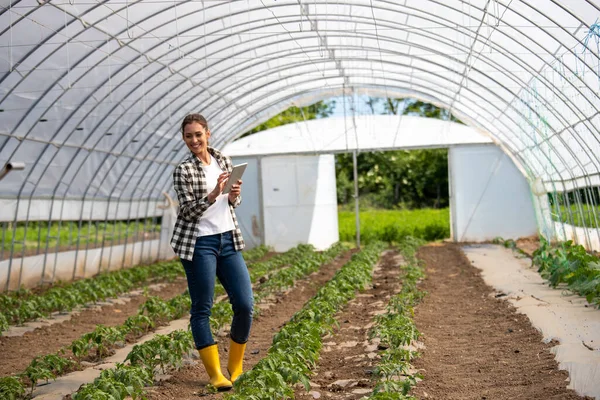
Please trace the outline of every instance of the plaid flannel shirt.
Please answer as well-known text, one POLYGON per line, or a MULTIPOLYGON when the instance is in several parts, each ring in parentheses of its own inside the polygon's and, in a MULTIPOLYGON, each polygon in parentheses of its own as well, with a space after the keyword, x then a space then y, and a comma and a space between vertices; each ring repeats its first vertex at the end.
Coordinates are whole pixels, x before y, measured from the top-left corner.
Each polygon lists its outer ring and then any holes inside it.
MULTIPOLYGON (((214 188, 208 188, 201 162, 193 153, 178 165, 173 173, 173 180, 179 203, 179 209, 171 241, 171 245, 175 252, 180 258, 192 261, 196 241, 198 234, 200 217, 214 203, 209 203, 208 194, 214 188)), ((241 195, 232 203, 228 203, 235 227, 233 234, 234 244, 237 251, 241 251, 245 245, 234 210, 241 202, 241 195)), ((231 159, 209 146, 208 151, 215 159, 222 170, 230 173, 233 167, 231 159)))

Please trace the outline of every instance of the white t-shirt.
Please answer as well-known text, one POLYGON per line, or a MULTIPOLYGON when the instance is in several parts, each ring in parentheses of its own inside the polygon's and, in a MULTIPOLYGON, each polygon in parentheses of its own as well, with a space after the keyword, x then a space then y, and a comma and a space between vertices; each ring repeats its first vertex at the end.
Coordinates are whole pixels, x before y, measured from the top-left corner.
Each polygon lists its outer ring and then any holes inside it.
MULTIPOLYGON (((198 236, 206 236, 225 232, 236 229, 229 207, 228 194, 222 194, 217 197, 215 202, 204 212, 199 221, 199 231, 198 236)), ((210 165, 202 165, 205 176, 207 186, 211 192, 217 184, 218 176, 223 172, 215 158, 211 155, 211 160, 210 165)))

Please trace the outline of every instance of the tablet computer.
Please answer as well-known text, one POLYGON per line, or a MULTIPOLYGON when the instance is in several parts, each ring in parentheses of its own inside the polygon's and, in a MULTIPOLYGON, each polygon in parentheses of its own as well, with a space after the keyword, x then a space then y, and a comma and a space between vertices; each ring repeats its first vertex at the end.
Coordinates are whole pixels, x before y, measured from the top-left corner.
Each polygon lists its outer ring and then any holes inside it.
POLYGON ((231 191, 232 185, 236 183, 242 176, 247 166, 247 163, 241 163, 243 164, 235 165, 233 168, 222 192, 223 194, 227 194, 231 191))

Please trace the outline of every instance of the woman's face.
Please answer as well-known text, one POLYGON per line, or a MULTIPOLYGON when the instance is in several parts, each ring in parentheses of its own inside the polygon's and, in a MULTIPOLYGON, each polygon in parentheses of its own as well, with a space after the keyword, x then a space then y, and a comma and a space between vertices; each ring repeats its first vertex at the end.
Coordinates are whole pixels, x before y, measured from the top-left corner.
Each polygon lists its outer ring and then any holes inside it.
POLYGON ((208 140, 210 137, 210 131, 204 128, 199 122, 193 122, 184 126, 183 139, 190 151, 195 154, 199 154, 204 152, 207 148, 208 144, 208 140))

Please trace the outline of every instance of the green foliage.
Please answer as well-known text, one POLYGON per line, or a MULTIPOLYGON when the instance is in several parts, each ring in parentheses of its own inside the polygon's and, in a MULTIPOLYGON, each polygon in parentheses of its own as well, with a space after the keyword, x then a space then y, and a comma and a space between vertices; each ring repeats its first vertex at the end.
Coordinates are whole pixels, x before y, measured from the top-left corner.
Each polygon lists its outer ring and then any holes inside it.
POLYGON ((270 250, 268 246, 262 245, 260 245, 249 250, 245 250, 241 253, 244 259, 247 263, 256 261, 257 260, 265 256, 268 252, 270 250))
POLYGON ((100 377, 101 379, 114 380, 122 383, 126 386, 133 389, 128 393, 134 397, 134 398, 143 397, 143 392, 140 390, 144 387, 153 384, 153 376, 152 371, 146 368, 121 364, 123 363, 118 363, 116 368, 102 371, 100 377))
POLYGON ((58 376, 70 371, 73 367, 76 362, 68 358, 63 357, 63 352, 61 352, 44 356, 38 359, 38 358, 34 359, 32 363, 36 363, 36 359, 40 360, 39 363, 49 370, 55 375, 58 376))
MULTIPOLYGON (((191 331, 175 331, 168 335, 157 335, 152 339, 142 344, 135 345, 126 358, 134 368, 146 371, 151 374, 143 381, 152 382, 152 371, 158 367, 164 370, 171 366, 177 368, 181 365, 183 355, 193 349, 194 345, 191 331)), ((262 276, 276 277, 280 273, 289 269, 302 269, 301 265, 307 260, 317 257, 323 262, 328 262, 347 249, 346 245, 338 243, 322 253, 316 253, 312 246, 300 245, 283 254, 272 257, 268 262, 250 264, 249 269, 252 283, 262 276)), ((129 378, 127 382, 112 370, 105 370, 102 377, 92 384, 86 385, 79 390, 73 398, 78 399, 124 399, 127 393, 135 398, 143 392, 137 391, 129 378)), ((183 309, 189 310, 190 304, 189 295, 185 293, 166 302, 156 299, 152 299, 141 306, 137 317, 128 319, 119 330, 122 334, 129 332, 127 327, 134 327, 139 331, 152 320, 149 315, 160 318, 171 312, 171 318, 183 309)), ((230 307, 229 303, 219 302, 213 309, 213 317, 221 313, 220 322, 211 321, 213 330, 217 328, 231 318, 230 307)), ((275 396, 262 398, 290 398, 285 396, 293 395, 293 389, 287 388, 282 391, 268 391, 263 392, 275 396)), ((90 350, 89 341, 78 341, 79 345, 90 350)), ((272 289, 265 287, 259 287, 259 293, 263 291, 267 292, 272 289)), ((294 371, 286 371, 287 376, 292 377, 296 376, 294 371)), ((304 268, 305 273, 310 273, 304 268)))
MULTIPOLYGON (((399 391, 386 391, 378 392, 372 395, 367 399, 371 400, 417 400, 417 397, 410 396, 403 394, 402 389, 399 391)), ((388 389, 388 387, 381 386, 380 389, 384 390, 388 389)))
POLYGON ((125 239, 134 240, 138 237, 148 233, 160 232, 160 223, 156 223, 151 219, 135 221, 110 221, 106 222, 92 221, 81 221, 77 222, 67 221, 33 221, 17 223, 14 229, 7 229, 2 246, 3 251, 10 252, 13 245, 14 236, 14 251, 17 255, 25 249, 38 249, 38 243, 41 251, 45 251, 46 246, 52 251, 57 248, 79 244, 80 247, 103 245, 125 239))
POLYGON ((156 335, 150 340, 142 344, 135 345, 132 350, 127 356, 125 361, 129 361, 134 366, 142 367, 151 371, 158 366, 165 372, 166 367, 170 365, 177 367, 181 365, 183 355, 190 351, 194 346, 192 335, 190 331, 175 331, 167 335, 156 335))
MULTIPOLYGON (((426 150, 400 150, 381 152, 360 153, 357 159, 358 181, 360 197, 362 207, 370 207, 390 209, 398 207, 405 208, 417 208, 430 207, 439 208, 448 207, 448 162, 446 149, 430 149, 426 150)), ((336 167, 338 204, 347 204, 352 207, 354 190, 352 154, 337 154, 336 159, 336 167)))
POLYGON ((125 337, 123 330, 116 327, 107 327, 99 324, 94 331, 83 335, 82 337, 71 344, 71 350, 76 358, 80 360, 90 355, 90 352, 95 350, 95 356, 100 360, 109 355, 111 346, 113 344, 120 341, 124 341, 125 337))
POLYGON ((9 327, 9 325, 8 320, 4 314, 0 313, 0 333, 7 330, 9 327))
POLYGON ((542 237, 539 249, 533 253, 533 264, 537 266, 539 272, 543 278, 547 279, 552 287, 556 287, 561 284, 565 284, 569 290, 580 295, 585 297, 589 303, 600 307, 600 259, 597 257, 588 253, 582 245, 576 245, 571 241, 564 242, 553 246, 542 237))
MULTIPOLYGON (((141 305, 137 315, 129 317, 121 327, 109 328, 102 326, 72 342, 69 347, 79 362, 84 358, 89 357, 95 349, 95 357, 103 356, 113 347, 124 339, 127 334, 138 336, 153 328, 162 321, 179 318, 190 310, 191 302, 188 291, 167 301, 154 297, 149 297, 147 302, 141 305)), ((150 346, 135 347, 130 357, 138 360, 153 359, 152 365, 158 365, 165 369, 167 365, 179 366, 181 362, 180 354, 187 352, 193 344, 190 332, 178 331, 168 337, 173 339, 163 339, 150 346)), ((250 264, 251 279, 254 283, 257 278, 274 271, 283 266, 293 267, 294 262, 301 262, 318 254, 325 263, 346 249, 346 245, 336 244, 326 251, 317 254, 311 246, 300 245, 283 254, 277 255, 267 262, 250 264)), ((27 369, 27 374, 43 379, 64 374, 72 368, 75 362, 64 357, 62 351, 56 354, 36 358, 27 369)), ((107 390, 117 393, 123 388, 121 384, 115 385, 102 381, 99 384, 106 389, 101 389, 94 385, 84 387, 82 393, 90 398, 103 398, 107 390)), ((133 269, 126 272, 126 281, 136 281, 150 277, 148 269, 133 269)), ((29 291, 21 290, 3 298, 7 304, 32 296, 29 291)), ((220 327, 231 317, 231 306, 227 303, 219 303, 217 310, 222 308, 230 311, 224 311, 218 326, 213 323, 213 329, 220 327)), ((95 285, 93 281, 85 283, 84 287, 93 292, 95 285)), ((169 266, 161 276, 170 275, 174 270, 169 266)), ((129 384, 125 384, 125 390, 129 390, 129 384)), ((265 250, 261 248, 263 255, 265 250)))
POLYGON ((139 313, 143 315, 147 315, 150 319, 155 320, 168 320, 174 311, 173 307, 167 302, 156 296, 149 297, 140 307, 139 313))
POLYGON ((94 400, 98 399, 103 400, 107 400, 124 399, 128 397, 135 399, 145 398, 143 390, 144 387, 152 384, 152 371, 146 368, 121 364, 117 364, 115 369, 104 370, 99 377, 95 379, 93 383, 87 384, 83 386, 72 396, 73 400, 94 400))
POLYGON ((293 106, 273 117, 249 131, 240 136, 243 137, 265 130, 291 123, 300 122, 306 120, 310 120, 318 118, 323 118, 331 115, 335 106, 335 101, 320 101, 309 106, 298 108, 300 107, 293 106))
POLYGON ((420 337, 413 320, 413 308, 421 299, 426 294, 418 289, 417 282, 424 277, 424 273, 415 256, 417 248, 423 243, 419 240, 409 237, 399 243, 399 247, 407 263, 401 267, 402 290, 391 298, 385 313, 375 316, 375 326, 369 331, 370 338, 378 337, 386 349, 381 354, 380 362, 373 371, 373 378, 378 381, 372 394, 368 399, 378 399, 382 400, 391 399, 409 400, 416 399, 408 394, 420 376, 411 374, 411 361, 419 355, 415 352, 405 348, 420 337))
MULTIPOLYGON (((439 208, 448 207, 449 196, 448 189, 448 162, 446 149, 429 149, 425 150, 400 150, 381 152, 360 153, 357 160, 358 178, 361 206, 388 209, 399 207, 404 208, 419 208, 428 207, 439 208)), ((460 123, 454 116, 448 115, 447 111, 428 103, 413 99, 403 98, 370 98, 366 101, 373 113, 393 115, 410 115, 441 119, 448 119, 460 123)), ((336 155, 336 168, 338 203, 342 205, 352 203, 354 190, 353 185, 353 163, 351 154, 336 155)))
POLYGON ((26 369, 23 374, 23 375, 29 379, 31 386, 31 391, 33 394, 33 391, 37 385, 38 380, 44 380, 47 382, 51 379, 55 379, 55 375, 48 366, 41 362, 36 358, 26 369))
POLYGON ((19 378, 12 376, 5 377, 0 377, 0 398, 8 400, 17 400, 23 398, 25 394, 25 389, 19 378))
POLYGON ((570 206, 560 205, 558 210, 556 206, 553 207, 552 218, 555 221, 581 227, 596 228, 600 222, 600 206, 596 206, 587 204, 570 204, 570 206))
POLYGON ((559 192, 555 191, 547 194, 547 198, 551 206, 551 214, 554 221, 560 222, 576 226, 592 228, 598 227, 600 223, 600 206, 597 205, 597 197, 600 192, 600 188, 596 186, 588 186, 564 192, 559 192))
POLYGON ((128 317, 122 326, 122 330, 125 334, 130 333, 136 336, 143 334, 149 331, 155 327, 155 322, 146 315, 136 314, 136 315, 128 317))
POLYGON ((92 278, 85 279, 68 284, 59 284, 36 296, 29 291, 21 291, 0 295, 0 303, 2 311, 0 315, 0 333, 8 328, 7 324, 20 324, 41 317, 48 317, 50 313, 58 311, 63 312, 72 310, 74 307, 95 302, 119 295, 151 280, 170 281, 185 274, 179 261, 157 263, 147 266, 140 266, 128 269, 102 274, 92 278))
MULTIPOLYGON (((415 99, 409 98, 371 98, 367 102, 375 105, 383 103, 383 114, 400 115, 400 114, 404 115, 419 116, 427 118, 443 119, 446 120, 448 119, 454 122, 463 123, 454 116, 448 113, 448 110, 442 109, 432 104, 415 99)), ((373 114, 375 111, 372 106, 373 114)))
MULTIPOLYGON (((434 210, 430 209, 421 209, 419 210, 366 210, 360 212, 361 234, 361 243, 368 243, 372 241, 401 242, 406 237, 410 236, 430 241, 446 238, 450 236, 449 215, 449 209, 434 210)), ((355 217, 353 212, 339 211, 338 216, 339 232, 341 241, 354 241, 355 235, 355 217)))
POLYGON ((92 399, 124 399, 130 396, 134 399, 144 398, 143 388, 153 383, 153 369, 159 365, 163 370, 169 365, 180 366, 183 355, 193 349, 193 340, 190 332, 182 331, 176 331, 166 335, 157 335, 152 339, 140 345, 135 345, 133 349, 128 355, 126 359, 131 365, 118 364, 116 368, 105 370, 93 383, 85 385, 73 396, 73 400, 92 399))
POLYGON ((223 327, 226 323, 230 321, 233 315, 233 311, 230 302, 220 302, 215 304, 211 310, 210 323, 212 329, 215 333, 223 327))

